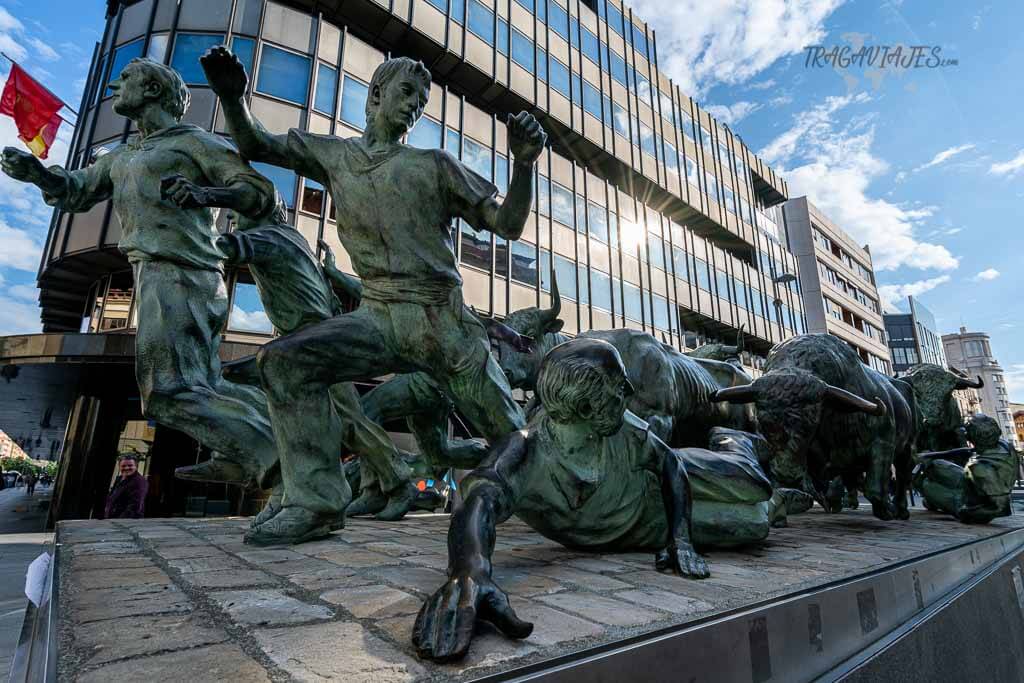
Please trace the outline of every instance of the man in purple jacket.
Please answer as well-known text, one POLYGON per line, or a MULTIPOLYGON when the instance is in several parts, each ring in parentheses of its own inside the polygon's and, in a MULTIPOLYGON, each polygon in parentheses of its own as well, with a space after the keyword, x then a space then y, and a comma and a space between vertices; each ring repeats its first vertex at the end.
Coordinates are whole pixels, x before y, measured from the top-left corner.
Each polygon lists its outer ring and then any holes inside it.
POLYGON ((148 489, 148 481, 137 471, 137 461, 134 455, 124 455, 119 458, 119 468, 121 475, 115 483, 108 495, 105 510, 105 518, 109 519, 122 518, 142 518, 144 514, 144 504, 148 489))

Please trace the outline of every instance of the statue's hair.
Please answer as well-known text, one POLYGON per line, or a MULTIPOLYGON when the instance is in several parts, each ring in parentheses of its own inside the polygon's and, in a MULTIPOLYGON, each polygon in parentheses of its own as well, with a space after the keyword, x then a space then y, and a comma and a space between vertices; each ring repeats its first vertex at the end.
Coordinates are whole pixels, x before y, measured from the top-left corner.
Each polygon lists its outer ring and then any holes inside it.
MULTIPOLYGON (((538 377, 536 390, 541 403, 550 417, 557 423, 571 423, 604 415, 609 404, 622 400, 616 390, 625 380, 624 372, 612 373, 600 362, 583 354, 558 354, 549 354, 542 364, 538 377)), ((597 431, 604 433, 603 425, 595 425, 597 431)))
POLYGON ((369 89, 371 96, 367 98, 365 110, 368 118, 371 114, 372 102, 372 94, 375 88, 379 87, 382 92, 391 81, 402 75, 410 75, 420 80, 427 89, 428 93, 432 80, 431 74, 422 61, 418 61, 405 57, 397 57, 385 61, 376 68, 371 78, 369 89))
POLYGON ((992 446, 996 444, 1002 436, 1002 432, 998 423, 995 419, 987 415, 978 413, 973 416, 967 426, 967 434, 968 438, 976 447, 980 444, 992 446))
POLYGON ((148 58, 141 57, 131 60, 123 69, 133 68, 140 70, 148 78, 156 82, 162 86, 162 95, 160 101, 161 107, 177 121, 180 121, 188 109, 190 102, 190 92, 184 81, 178 72, 170 67, 148 58))

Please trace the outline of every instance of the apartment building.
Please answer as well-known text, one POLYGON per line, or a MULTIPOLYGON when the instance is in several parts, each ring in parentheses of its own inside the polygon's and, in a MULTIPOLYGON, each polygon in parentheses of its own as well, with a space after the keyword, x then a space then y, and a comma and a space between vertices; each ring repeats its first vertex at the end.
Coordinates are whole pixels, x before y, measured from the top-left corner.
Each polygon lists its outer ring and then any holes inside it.
POLYGON ((985 385, 979 392, 981 412, 995 419, 999 422, 1004 438, 1021 448, 1010 404, 1003 370, 992 351, 989 334, 982 332, 968 332, 965 327, 961 327, 958 333, 944 335, 940 338, 944 347, 945 355, 951 366, 972 377, 981 376, 985 385))

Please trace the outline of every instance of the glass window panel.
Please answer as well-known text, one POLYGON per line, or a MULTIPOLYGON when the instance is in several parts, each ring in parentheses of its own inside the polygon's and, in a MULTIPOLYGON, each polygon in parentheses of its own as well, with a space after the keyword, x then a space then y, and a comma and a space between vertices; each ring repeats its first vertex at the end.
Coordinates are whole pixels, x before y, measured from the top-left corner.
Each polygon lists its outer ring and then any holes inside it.
POLYGON ((228 328, 236 331, 267 334, 272 334, 273 327, 264 310, 257 288, 254 284, 239 282, 235 284, 233 304, 229 319, 228 328))
POLYGON ((456 131, 450 128, 446 129, 446 149, 453 155, 457 157, 461 155, 461 135, 456 131))
POLYGON ((668 303, 666 299, 659 295, 653 294, 653 324, 658 328, 666 331, 670 330, 668 310, 668 303))
POLYGON ((680 116, 680 127, 684 135, 692 142, 694 142, 693 121, 689 114, 680 110, 679 114, 680 116))
POLYGON ((315 109, 328 115, 333 116, 336 102, 337 90, 337 70, 324 64, 318 64, 317 82, 315 91, 314 106, 315 109))
POLYGON ((257 82, 256 91, 303 105, 307 102, 310 74, 310 58, 264 44, 257 82))
POLYGON ((735 214, 735 196, 732 190, 727 186, 723 185, 723 190, 725 207, 728 212, 735 214))
POLYGON ((689 261, 687 253, 682 249, 678 247, 673 247, 673 262, 675 270, 675 277, 688 281, 689 281, 689 261))
POLYGON ((500 194, 504 195, 508 193, 509 175, 509 163, 508 158, 498 153, 495 158, 495 178, 494 182, 498 189, 500 194))
POLYGON ((255 42, 253 39, 238 37, 232 37, 232 50, 236 56, 241 62, 245 68, 246 72, 251 78, 253 71, 255 48, 255 42))
POLYGON ((614 212, 610 212, 608 217, 609 239, 609 243, 614 246, 618 246, 618 217, 614 212))
POLYGON ((597 89, 587 81, 583 79, 582 83, 583 93, 583 104, 584 110, 596 117, 599 121, 602 120, 602 101, 600 93, 597 89))
POLYGON ((610 72, 614 79, 623 85, 628 86, 626 71, 626 65, 623 59, 612 50, 608 50, 610 61, 610 72))
POLYGON ((622 36, 623 31, 623 16, 621 11, 617 8, 609 3, 604 3, 606 7, 607 17, 607 22, 612 30, 622 36))
POLYGON ((693 185, 699 187, 699 174, 698 167, 695 161, 690 158, 686 158, 685 160, 687 181, 693 185))
POLYGON ((406 144, 423 149, 437 149, 441 148, 441 134, 442 128, 441 124, 426 116, 422 116, 417 122, 409 133, 406 144))
POLYGON ((537 189, 538 203, 538 212, 543 216, 548 216, 550 212, 550 187, 548 179, 544 176, 540 176, 540 181, 537 189))
POLYGON ((639 125, 640 145, 642 150, 646 153, 652 156, 656 156, 656 147, 653 129, 641 122, 639 125))
POLYGON ((536 49, 536 74, 538 79, 545 82, 548 80, 547 57, 547 53, 542 48, 538 47, 536 49))
POLYGON ((311 179, 304 179, 301 206, 302 210, 319 216, 322 212, 325 199, 324 186, 311 179))
POLYGON ((575 195, 575 217, 577 225, 577 231, 582 234, 586 234, 587 230, 586 226, 587 212, 586 202, 581 195, 575 195))
POLYGON ((252 162, 252 167, 271 181, 286 204, 290 208, 294 207, 295 203, 296 187, 296 174, 292 171, 281 167, 259 162, 252 162))
POLYGON ((665 266, 664 244, 660 236, 652 232, 648 232, 647 236, 649 257, 650 262, 652 266, 664 270, 665 266))
POLYGON ((508 56, 509 50, 509 26, 507 22, 499 17, 497 23, 497 49, 500 54, 508 56))
POLYGON ((603 242, 608 242, 608 236, 607 213, 605 208, 593 203, 589 203, 587 208, 588 214, 588 224, 589 234, 593 237, 603 242))
POLYGON ((643 320, 642 311, 643 311, 642 298, 640 290, 637 286, 627 282, 623 282, 623 307, 625 316, 628 318, 638 322, 643 320))
POLYGON ((711 292, 710 277, 708 269, 708 264, 703 260, 699 258, 695 258, 695 271, 698 287, 707 291, 711 292))
POLYGON ((577 300, 576 276, 577 274, 576 267, 572 261, 555 253, 555 271, 561 296, 566 297, 573 300, 577 300))
POLYGON ((590 290, 591 304, 596 308, 608 311, 612 311, 611 285, 611 281, 608 275, 595 269, 591 269, 590 274, 590 290))
POLYGON ((368 94, 368 86, 346 74, 344 81, 341 104, 341 120, 360 130, 365 129, 366 119, 365 111, 368 94))
POLYGON ((167 52, 169 40, 169 35, 165 34, 159 34, 150 36, 150 43, 146 51, 146 57, 160 63, 164 63, 167 52))
POLYGON ((534 11, 534 4, 533 0, 516 0, 517 3, 526 9, 532 14, 534 11))
POLYGON ((581 29, 582 37, 582 45, 581 52, 595 64, 600 64, 600 44, 596 35, 584 27, 581 29))
MULTIPOLYGON (((115 50, 114 55, 108 76, 108 82, 116 80, 122 70, 131 60, 141 56, 143 48, 143 40, 139 39, 130 43, 128 43, 115 50)), ((110 96, 114 93, 108 88, 105 92, 105 97, 110 96)))
POLYGON ((727 300, 733 301, 733 297, 731 292, 730 279, 728 275, 722 271, 716 269, 715 272, 717 289, 718 296, 727 300))
POLYGON ((494 14, 487 8, 475 0, 469 0, 469 15, 468 26, 471 31, 490 45, 494 45, 494 14))
POLYGON ((468 167, 480 175, 489 180, 492 178, 491 160, 491 150, 466 136, 463 141, 463 161, 468 167))
POLYGON ((528 243, 515 240, 512 244, 511 259, 511 275, 512 279, 535 288, 538 281, 538 256, 536 247, 528 243))
POLYGON ((565 10, 553 0, 549 0, 548 5, 548 26, 564 39, 569 40, 568 31, 568 16, 565 10))
POLYGON ((577 18, 573 16, 570 20, 569 32, 570 46, 574 48, 579 48, 579 36, 580 26, 577 18))
POLYGON ((586 267, 585 264, 578 264, 578 269, 579 295, 578 300, 581 305, 590 304, 590 290, 586 267))
POLYGON ((613 103, 613 127, 615 132, 627 139, 630 139, 630 130, 628 113, 623 107, 613 103))
POLYGON ((499 277, 508 278, 508 271, 509 248, 507 239, 494 235, 495 264, 495 274, 499 277))
POLYGON ((181 76, 187 85, 207 85, 206 73, 202 69, 199 58, 212 47, 223 44, 225 37, 221 34, 217 35, 178 33, 175 39, 171 65, 181 76))
POLYGON ((461 253, 460 258, 461 262, 487 271, 491 271, 491 242, 489 233, 477 233, 464 221, 460 220, 461 236, 461 253))
POLYGON ((663 140, 664 148, 664 158, 666 166, 669 169, 678 172, 678 158, 676 148, 667 141, 663 140))
POLYGON ((514 62, 515 62, 532 73, 534 72, 535 56, 533 41, 517 30, 513 30, 512 35, 511 55, 514 62))
POLYGON ((570 227, 574 225, 574 218, 573 211, 574 197, 572 192, 557 183, 551 183, 551 209, 553 218, 563 224, 570 227))
POLYGON ((551 86, 563 94, 566 98, 570 98, 570 73, 567 67, 555 59, 551 59, 549 67, 549 81, 551 86))

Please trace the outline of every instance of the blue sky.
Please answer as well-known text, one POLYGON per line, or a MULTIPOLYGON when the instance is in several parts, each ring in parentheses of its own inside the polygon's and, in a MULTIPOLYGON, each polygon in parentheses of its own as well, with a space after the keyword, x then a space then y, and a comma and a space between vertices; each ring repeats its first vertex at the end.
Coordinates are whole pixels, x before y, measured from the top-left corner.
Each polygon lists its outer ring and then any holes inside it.
MULTIPOLYGON (((1024 289, 1024 276, 1017 264, 1024 249, 1020 204, 1024 198, 1024 139, 1019 112, 1024 108, 1024 92, 1019 86, 1024 54, 1019 28, 1024 22, 1024 3, 1007 0, 984 3, 940 3, 927 0, 635 0, 631 6, 657 30, 660 65, 678 84, 741 134, 748 145, 785 173, 793 196, 805 194, 858 240, 870 244, 885 298, 896 305, 912 293, 935 312, 942 333, 964 326, 989 332, 1015 400, 1024 401, 1024 321, 1018 319, 1015 296, 1024 289), (935 46, 958 64, 939 68, 807 68, 804 46, 935 46)), ((93 45, 100 36, 104 3, 100 0, 44 0, 30 3, 0 0, 0 47, 77 109, 93 45)), ((0 176, 0 286, 5 304, 0 313, 0 334, 39 329, 34 276, 50 213, 33 191, 0 176)), ((11 120, 0 116, 0 143, 18 145, 11 120)), ((71 129, 65 125, 50 159, 63 162, 71 129)), ((6 78, 7 63, 0 66, 0 77, 6 78)))

